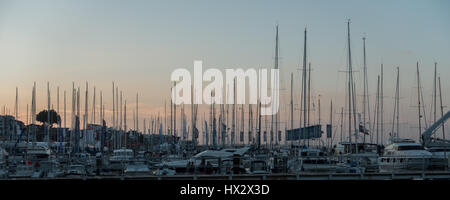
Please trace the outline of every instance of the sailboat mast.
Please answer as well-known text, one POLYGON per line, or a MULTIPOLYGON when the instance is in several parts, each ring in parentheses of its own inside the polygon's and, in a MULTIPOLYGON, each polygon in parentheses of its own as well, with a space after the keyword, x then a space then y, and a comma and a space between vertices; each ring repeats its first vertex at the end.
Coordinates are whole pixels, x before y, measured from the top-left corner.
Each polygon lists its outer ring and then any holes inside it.
POLYGON ((94 85, 93 96, 92 112, 92 116, 91 123, 94 124, 96 123, 96 117, 95 119, 96 115, 96 88, 94 85))
POLYGON ((15 111, 14 116, 15 114, 15 119, 18 120, 18 87, 16 87, 16 91, 15 102, 14 113, 15 111))
MULTIPOLYGON (((27 103, 26 117, 26 124, 29 125, 28 114, 28 108, 29 110, 28 105, 27 103)), ((28 149, 29 137, 29 129, 27 129, 27 147, 28 149)))
MULTIPOLYGON (((311 92, 310 88, 311 80, 311 63, 309 63, 308 68, 308 74, 307 78, 308 76, 307 90, 308 94, 307 95, 307 124, 308 126, 312 125, 310 123, 311 119, 310 114, 311 108, 310 110, 311 104, 311 92)), ((308 140, 309 142, 309 137, 308 140)))
POLYGON ((400 99, 399 94, 400 94, 399 91, 400 88, 399 83, 399 67, 396 69, 398 69, 397 78, 397 100, 396 98, 397 104, 397 114, 396 118, 397 122, 397 137, 399 137, 399 113, 400 109, 398 108, 400 107, 399 102, 399 97, 400 99))
MULTIPOLYGON (((174 120, 173 135, 174 143, 177 135, 176 130, 177 129, 176 122, 176 105, 175 103, 173 104, 174 110, 173 114, 174 116, 173 118, 174 120)), ((176 84, 174 81, 174 88, 176 84)))
POLYGON ((100 91, 100 114, 99 112, 100 116, 100 122, 99 124, 103 126, 103 119, 104 121, 103 117, 104 119, 103 112, 103 108, 102 95, 102 91, 100 91))
POLYGON ((112 94, 113 104, 112 103, 113 111, 112 113, 113 115, 112 118, 113 116, 112 123, 112 127, 115 128, 115 117, 116 119, 115 112, 115 97, 114 92, 115 94, 115 89, 114 82, 112 82, 112 94))
POLYGON ((194 147, 196 147, 195 136, 194 118, 194 109, 193 94, 193 90, 191 87, 191 130, 192 140, 194 147))
MULTIPOLYGON (((275 63, 274 68, 278 70, 279 68, 279 39, 278 28, 278 24, 276 27, 276 40, 275 59, 275 63)), ((279 140, 278 136, 279 126, 279 115, 277 112, 275 115, 275 133, 276 142, 274 143, 278 144, 278 140, 279 140)), ((279 82, 278 77, 280 76, 276 76, 275 85, 276 83, 275 88, 279 89, 279 82)), ((275 98, 275 103, 278 107, 279 105, 278 98, 275 98)), ((279 90, 277 90, 275 91, 276 95, 274 96, 279 96, 279 90)), ((277 71, 274 73, 278 73, 277 71)), ((272 116, 273 118, 273 115, 272 116)))
POLYGON ((36 99, 35 93, 36 89, 36 82, 34 82, 32 93, 32 98, 31 113, 31 124, 34 124, 35 123, 36 115, 36 103, 35 105, 36 99))
POLYGON ((418 123, 419 127, 418 132, 418 139, 421 140, 421 109, 420 92, 420 83, 419 68, 418 61, 417 64, 417 90, 418 106, 418 123))
MULTIPOLYGON (((333 124, 333 102, 331 99, 330 104, 330 123, 331 129, 329 130, 332 130, 333 124)), ((333 136, 332 134, 331 136, 328 148, 331 148, 332 144, 332 140, 333 136)))
POLYGON ((244 128, 245 130, 244 121, 244 104, 242 104, 241 107, 241 134, 240 141, 241 139, 241 144, 244 144, 245 139, 244 136, 244 128))
POLYGON ((398 124, 399 117, 399 99, 399 90, 399 67, 397 67, 397 74, 396 89, 395 93, 394 108, 394 113, 392 126, 392 130, 391 132, 393 136, 398 137, 399 137, 399 132, 398 134, 399 128, 398 129, 399 123, 398 124), (397 125, 397 131, 395 134, 394 129, 395 125, 397 125), (395 122, 396 121, 398 122, 395 122))
POLYGON ((291 130, 293 130, 293 122, 294 124, 293 113, 294 108, 293 101, 293 73, 291 73, 291 87, 290 102, 290 114, 291 126, 291 130))
MULTIPOLYGON (((363 67, 364 74, 363 76, 364 78, 363 83, 364 81, 363 92, 363 127, 365 131, 366 129, 366 107, 367 107, 368 110, 370 108, 366 105, 370 104, 366 101, 368 101, 368 87, 367 72, 366 53, 366 39, 367 38, 363 37, 363 62, 364 66, 363 67)), ((363 142, 367 141, 366 140, 365 133, 363 136, 363 142)), ((373 139, 372 135, 374 134, 371 134, 371 143, 373 139)), ((370 111, 368 114, 370 118, 370 111)))
MULTIPOLYGON (((306 111, 306 89, 307 67, 307 30, 305 27, 304 34, 304 46, 303 65, 303 78, 302 82, 303 82, 302 86, 302 90, 303 96, 302 94, 303 108, 303 127, 304 129, 307 125, 306 122, 307 124, 306 118, 307 120, 306 111)), ((303 139, 303 144, 305 143, 305 139, 307 138, 300 138, 303 139)), ((305 134, 302 135, 305 136, 305 134)), ((301 120, 301 115, 300 118, 301 120)), ((301 131, 300 133, 302 133, 301 131)))
MULTIPOLYGON (((64 127, 65 128, 66 128, 66 92, 64 89, 63 96, 64 94, 63 98, 64 104, 63 110, 64 108, 64 114, 63 112, 64 118, 64 125, 63 123, 64 127)), ((64 133, 63 136, 65 135, 64 133)), ((63 130, 65 131, 65 129, 63 130)))
POLYGON ((381 69, 380 86, 380 95, 379 93, 380 99, 380 133, 381 137, 380 140, 381 144, 383 144, 384 134, 384 121, 383 117, 384 113, 383 108, 384 104, 383 87, 383 64, 381 64, 381 69))
POLYGON ((259 100, 258 111, 258 130, 257 141, 257 145, 258 149, 260 149, 261 143, 261 133, 262 129, 261 122, 261 103, 259 100))
POLYGON ((351 91, 352 84, 351 79, 352 70, 351 69, 351 60, 350 41, 350 28, 349 23, 350 25, 350 21, 349 19, 347 24, 348 32, 348 86, 347 84, 348 90, 348 107, 349 111, 348 122, 349 134, 350 150, 351 153, 352 149, 352 127, 351 119, 352 115, 352 106, 351 102, 352 98, 351 91))
POLYGON ((164 130, 167 131, 167 114, 166 101, 164 101, 164 130))
POLYGON ((116 121, 113 123, 116 124, 115 129, 118 130, 119 130, 119 117, 120 119, 119 113, 120 115, 119 110, 119 88, 116 84, 116 97, 115 95, 116 101, 115 99, 116 105, 115 104, 116 108, 115 107, 116 114, 116 121))
MULTIPOLYGON (((76 102, 75 95, 75 91, 74 82, 72 82, 72 105, 71 120, 71 127, 74 131, 75 127, 75 106, 76 102)), ((71 134, 71 138, 72 136, 74 134, 71 134)))
POLYGON ((127 130, 128 132, 127 127, 127 109, 126 104, 127 106, 127 102, 125 99, 124 104, 124 114, 123 112, 124 116, 123 115, 124 119, 124 143, 126 149, 127 147, 127 130))
POLYGON ((170 124, 169 137, 169 141, 172 137, 173 133, 173 101, 174 100, 170 101, 170 124))
POLYGON ((248 127, 249 125, 248 132, 248 144, 251 144, 252 143, 253 133, 253 115, 252 106, 249 102, 249 118, 248 127))
POLYGON ((49 82, 47 82, 47 88, 48 102, 47 109, 48 107, 47 112, 47 140, 49 146, 50 144, 50 127, 49 127, 51 123, 50 120, 50 95, 49 82))
POLYGON ((344 118, 343 113, 344 109, 345 108, 341 107, 341 111, 340 115, 341 113, 340 121, 341 119, 340 128, 340 141, 342 144, 343 140, 343 133, 344 135, 343 128, 344 118))
POLYGON ((434 100, 433 105, 433 121, 435 124, 436 120, 437 103, 437 82, 436 84, 437 80, 437 62, 433 63, 435 64, 434 71, 433 88, 433 102, 434 100))
POLYGON ((236 128, 235 124, 236 118, 236 78, 234 78, 233 83, 233 99, 232 114, 232 127, 231 138, 231 142, 234 147, 235 144, 235 137, 236 128))
POLYGON ((380 76, 378 76, 377 79, 377 87, 376 98, 375 111, 374 116, 375 114, 374 120, 376 123, 372 129, 374 131, 376 126, 376 144, 379 144, 379 116, 380 104, 379 106, 380 100, 380 76))
MULTIPOLYGON (((86 86, 85 99, 85 107, 84 116, 85 114, 84 119, 84 132, 83 139, 84 137, 84 142, 86 142, 87 131, 88 117, 88 82, 86 82, 86 86)), ((86 143, 83 144, 86 145, 86 143)))
POLYGON ((123 121, 122 123, 123 119, 123 114, 122 110, 123 112, 122 107, 123 109, 122 104, 123 106, 122 102, 123 103, 122 99, 123 101, 123 93, 124 92, 120 91, 120 105, 119 120, 120 118, 119 123, 119 129, 122 133, 123 127, 122 125, 123 121))
POLYGON ((138 104, 139 106, 139 100, 138 102, 139 98, 138 93, 136 95, 136 132, 139 132, 139 108, 138 104))
POLYGON ((76 131, 77 139, 76 137, 77 150, 77 152, 79 148, 80 134, 79 136, 80 132, 80 126, 79 128, 80 119, 80 90, 81 92, 80 87, 78 87, 77 92, 77 118, 78 123, 76 123, 76 131))

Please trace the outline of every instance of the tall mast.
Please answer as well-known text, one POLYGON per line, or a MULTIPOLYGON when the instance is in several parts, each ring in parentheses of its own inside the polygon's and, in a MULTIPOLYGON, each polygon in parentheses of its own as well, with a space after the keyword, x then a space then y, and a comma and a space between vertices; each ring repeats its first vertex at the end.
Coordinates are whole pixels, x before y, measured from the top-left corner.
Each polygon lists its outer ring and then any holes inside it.
POLYGON ((344 109, 345 108, 341 107, 341 111, 340 115, 341 113, 340 121, 341 119, 340 127, 341 131, 340 129, 340 141, 342 144, 343 140, 343 133, 344 135, 343 128, 344 118, 343 113, 344 109))
POLYGON ((225 112, 226 116, 225 118, 226 124, 225 135, 226 139, 225 137, 225 142, 231 144, 231 136, 229 140, 228 138, 228 134, 229 120, 229 104, 226 104, 226 114, 225 112))
MULTIPOLYGON (((75 132, 75 102, 76 104, 75 93, 74 82, 72 82, 72 103, 71 120, 71 125, 72 133, 73 133, 74 130, 75 132)), ((74 134, 71 134, 70 135, 70 140, 71 148, 73 148, 74 142, 74 134)))
POLYGON ((49 146, 50 140, 50 132, 49 127, 51 123, 50 120, 50 95, 49 82, 47 82, 47 88, 48 102, 47 109, 48 107, 47 114, 47 140, 49 146))
POLYGON ((76 114, 78 117, 79 119, 80 115, 80 89, 78 86, 76 94, 77 96, 76 95, 77 101, 76 101, 77 103, 77 114, 76 114))
POLYGON ((318 98, 318 122, 319 126, 321 123, 321 117, 320 102, 320 96, 321 96, 319 93, 318 98))
POLYGON ((94 124, 96 123, 96 118, 95 120, 96 114, 96 88, 94 85, 93 97, 92 112, 92 116, 91 123, 94 124))
MULTIPOLYGON (((275 64, 274 68, 277 69, 279 69, 279 41, 278 28, 278 24, 276 27, 276 49, 275 64)), ((276 142, 274 143, 278 144, 278 140, 279 140, 278 136, 279 128, 279 116, 278 111, 275 115, 275 134, 276 142)), ((278 75, 274 77, 276 77, 275 84, 276 84, 275 88, 279 88, 279 82, 278 77, 279 77, 278 75)), ((276 105, 279 106, 278 98, 275 98, 276 105)), ((276 96, 279 96, 279 90, 275 90, 276 96)), ((277 73, 279 72, 274 72, 277 73)))
MULTIPOLYGON (((143 127, 144 125, 143 129, 144 127, 143 133, 145 136, 146 132, 146 120, 144 117, 143 122, 143 127)), ((151 128, 153 128, 153 126, 148 127, 151 128)), ((153 123, 153 120, 150 121, 153 123)))
MULTIPOLYGON (((363 37, 363 50, 364 68, 363 66, 364 74, 364 80, 363 103, 363 126, 365 131, 367 122, 366 117, 366 108, 367 110, 367 115, 369 119, 368 119, 370 122, 370 106, 368 94, 368 82, 367 71, 366 52, 366 39, 367 38, 363 37)), ((364 142, 366 141, 365 137, 365 133, 363 136, 363 140, 364 142)), ((373 134, 371 134, 371 142, 373 142, 373 134)))
POLYGON ((76 146, 77 150, 76 150, 77 152, 79 148, 80 134, 79 136, 80 132, 80 123, 79 125, 80 121, 80 89, 78 86, 77 93, 77 98, 76 96, 77 102, 76 100, 77 104, 77 115, 75 125, 76 128, 75 129, 77 133, 76 134, 77 138, 76 136, 76 146))
MULTIPOLYGON (((278 25, 276 25, 276 36, 275 53, 275 58, 274 69, 278 69, 278 25)), ((272 140, 274 132, 274 125, 276 126, 275 129, 276 133, 277 131, 277 126, 276 117, 278 116, 275 116, 275 123, 274 120, 274 115, 272 115, 271 118, 271 132, 270 143, 272 146, 272 140)), ((278 80, 274 80, 275 84, 277 84, 278 80)), ((271 102, 274 103, 278 103, 276 102, 271 102)), ((275 94, 274 94, 275 96, 277 95, 275 94)), ((276 92, 278 91, 273 91, 276 92)))
POLYGON ((236 78, 234 78, 233 83, 234 84, 233 87, 233 99, 232 114, 232 125, 231 138, 231 142, 234 147, 235 143, 235 135, 236 129, 235 125, 236 117, 236 78))
MULTIPOLYGON (((352 83, 351 87, 352 99, 352 108, 353 120, 353 124, 355 132, 355 142, 357 145, 358 139, 359 138, 358 131, 356 117, 357 110, 356 107, 356 100, 355 87, 355 83, 353 79, 353 73, 351 55, 350 34, 350 29, 349 23, 350 25, 350 21, 349 19, 348 26, 348 33, 349 55, 349 65, 351 70, 350 71, 351 83, 352 83)), ((359 150, 357 147, 356 150, 355 148, 357 154, 359 150)))
POLYGON ((258 112, 258 128, 257 143, 257 148, 260 149, 261 141, 261 133, 262 129, 261 122, 261 103, 259 99, 258 112))
POLYGON ((380 140, 381 144, 383 144, 384 134, 384 130, 383 125, 384 127, 384 122, 383 118, 384 114, 383 108, 384 104, 383 87, 383 64, 381 64, 381 69, 380 86, 380 120, 380 133, 381 137, 380 140))
POLYGON ((115 94, 115 89, 114 82, 112 82, 112 94, 113 104, 112 103, 113 111, 112 113, 113 115, 112 123, 113 121, 112 126, 114 129, 115 127, 115 117, 116 119, 115 112, 115 97, 114 92, 115 94))
MULTIPOLYGON (((311 120, 310 118, 310 114, 311 108, 310 110, 311 102, 311 92, 310 88, 311 80, 311 63, 309 63, 308 68, 308 81, 307 86, 308 84, 307 93, 308 91, 307 98, 308 98, 307 101, 307 124, 308 126, 312 125, 310 123, 311 120)), ((309 142, 309 137, 308 140, 309 142)))
POLYGON ((374 116, 375 114, 374 121, 376 121, 376 126, 373 127, 372 130, 375 130, 375 127, 376 127, 376 144, 379 144, 379 118, 380 104, 379 106, 380 100, 380 76, 378 76, 377 79, 377 85, 376 98, 375 111, 374 116))
POLYGON ((139 109, 138 98, 139 100, 138 96, 138 92, 136 95, 136 130, 138 133, 139 129, 139 111, 138 107, 139 109))
POLYGON ((397 100, 396 98, 397 102, 397 118, 396 116, 397 122, 397 137, 399 137, 399 110, 400 112, 399 106, 400 108, 399 101, 400 97, 399 94, 400 96, 399 89, 400 91, 399 80, 399 67, 396 69, 398 69, 397 78, 397 100))
POLYGON ((123 109, 122 105, 123 101, 122 102, 123 98, 123 93, 124 92, 120 91, 120 110, 119 117, 120 115, 119 119, 120 117, 119 124, 119 130, 122 131, 123 129, 122 122, 123 124, 123 114, 122 110, 123 112, 122 108, 123 109))
POLYGON ((100 122, 99 124, 103 126, 103 116, 104 118, 103 113, 103 108, 102 95, 102 91, 100 91, 100 114, 99 112, 100 116, 100 122))
POLYGON ((217 138, 216 121, 215 104, 215 99, 214 101, 215 95, 215 90, 214 93, 212 107, 212 118, 213 116, 212 121, 212 126, 213 128, 211 129, 213 137, 212 136, 212 140, 213 148, 215 148, 216 150, 217 146, 217 138))
MULTIPOLYGON (((332 131, 333 123, 333 102, 331 99, 330 104, 330 123, 331 129, 332 131)), ((332 144, 332 140, 333 136, 331 135, 330 141, 331 140, 329 144, 328 148, 331 148, 332 144)))
POLYGON ((169 134, 169 138, 170 140, 173 134, 173 100, 171 100, 170 103, 170 127, 169 134))
MULTIPOLYGON (((58 130, 57 134, 57 138, 56 141, 62 142, 64 141, 60 140, 60 136, 61 132, 60 134, 61 123, 61 119, 59 119, 58 121, 57 119, 58 130)), ((57 115, 60 115, 59 108, 59 86, 57 86, 57 115)), ((59 148, 63 146, 62 145, 58 145, 58 151, 59 149, 58 153, 59 152, 63 150, 59 148)))
MULTIPOLYGON (((177 135, 176 130, 177 129, 176 122, 176 105, 175 103, 173 104, 174 110, 173 115, 174 115, 173 119, 174 119, 173 135, 174 141, 175 143, 175 139, 177 135)), ((174 81, 174 86, 175 88, 175 84, 176 84, 174 81)))
MULTIPOLYGON (((304 46, 303 65, 303 81, 302 88, 303 96, 302 94, 303 108, 303 127, 304 129, 307 125, 306 122, 307 124, 306 118, 307 120, 306 111, 306 88, 307 68, 307 30, 305 27, 304 34, 304 46)), ((305 142, 305 138, 301 138, 303 139, 303 143, 305 142)), ((303 136, 305 135, 304 133, 303 136)), ((301 120, 301 117, 300 118, 301 120)))
MULTIPOLYGON (((85 114, 84 119, 84 139, 86 139, 87 130, 88 118, 88 82, 86 82, 86 86, 85 101, 85 111, 84 116, 85 114)), ((85 141, 86 143, 86 140, 85 141)))
MULTIPOLYGON (((28 105, 27 103, 26 117, 26 124, 29 125, 28 113, 29 107, 28 109, 28 105)), ((28 148, 29 138, 29 128, 27 131, 27 146, 28 148)))
POLYGON ((64 125, 63 123, 65 129, 66 127, 66 92, 64 89, 64 95, 63 93, 64 97, 63 96, 64 100, 64 125))
POLYGON ((119 128, 119 117, 120 119, 119 114, 120 116, 119 109, 119 98, 118 94, 119 95, 118 87, 116 84, 115 100, 115 113, 116 111, 115 116, 116 116, 115 119, 115 129, 118 130, 119 128))
POLYGON ((399 122, 398 124, 399 116, 399 100, 398 102, 399 96, 399 67, 397 67, 397 74, 396 89, 395 93, 394 108, 394 113, 392 126, 392 130, 391 132, 393 136, 398 137, 399 137, 399 132, 398 134, 399 128, 398 129, 399 122), (397 131, 395 134, 394 129, 395 125, 397 125, 397 131), (395 122, 396 121, 398 122, 395 122))
POLYGON ((351 80, 352 71, 351 66, 351 60, 350 41, 350 28, 349 23, 350 25, 350 21, 349 19, 347 24, 348 32, 348 86, 347 84, 348 90, 348 102, 349 116, 348 120, 349 126, 349 137, 350 147, 350 151, 351 153, 352 143, 352 126, 351 122, 352 110, 351 101, 352 99, 351 88, 353 84, 351 80))
POLYGON ((244 104, 242 104, 241 107, 241 139, 240 137, 241 141, 241 144, 244 144, 245 139, 244 136, 244 128, 245 130, 244 121, 244 104))
MULTIPOLYGON (((34 82, 32 94, 32 99, 31 112, 30 116, 31 114, 31 123, 34 125, 36 118, 36 82, 34 82)), ((33 142, 36 142, 36 138, 35 129, 33 126, 33 142)))
POLYGON ((16 90, 15 103, 14 111, 15 119, 18 120, 18 87, 16 87, 16 90))
POLYGON ((127 127, 127 109, 126 104, 127 106, 127 102, 125 99, 124 104, 124 114, 123 112, 124 117, 123 115, 124 121, 124 130, 125 134, 124 135, 124 143, 126 149, 127 147, 127 130, 128 132, 127 127))
POLYGON ((420 139, 421 137, 421 109, 420 92, 420 83, 419 68, 418 61, 417 64, 417 90, 418 106, 418 122, 419 128, 418 132, 419 140, 422 140, 420 139))
POLYGON ((35 104, 36 100, 36 82, 34 82, 32 93, 32 97, 31 114, 31 123, 33 124, 35 123, 36 115, 36 102, 35 104))
POLYGON ((251 144, 252 143, 253 133, 253 115, 252 106, 249 102, 249 124, 248 124, 249 126, 248 131, 249 129, 248 134, 249 134, 248 137, 248 144, 251 144))
POLYGON ((290 102, 290 107, 291 105, 290 112, 291 128, 292 131, 293 129, 293 112, 294 108, 293 103, 293 73, 291 73, 291 92, 290 97, 291 95, 290 102))
POLYGON ((433 88, 433 102, 434 100, 433 105, 433 123, 437 122, 436 121, 436 117, 437 103, 437 83, 436 85, 437 79, 436 81, 437 77, 437 62, 433 63, 435 64, 434 71, 433 88))
MULTIPOLYGON (((227 114, 226 112, 228 108, 228 104, 222 104, 221 107, 222 119, 220 124, 221 130, 221 139, 222 147, 226 147, 225 146, 227 142, 227 130, 228 126, 227 121, 228 123, 227 114)), ((226 91, 222 91, 224 92, 223 96, 226 97, 227 93, 226 91)))
POLYGON ((27 103, 27 107, 26 118, 26 124, 28 125, 29 124, 28 111, 28 105, 27 103))
POLYGON ((191 87, 191 129, 192 141, 194 145, 195 148, 196 145, 195 138, 195 134, 194 117, 194 105, 195 107, 193 100, 193 90, 191 87))
MULTIPOLYGON (((75 129, 75 114, 76 110, 75 108, 76 100, 75 96, 76 96, 74 84, 74 82, 72 82, 72 104, 71 121, 71 127, 74 131, 75 129)), ((71 138, 73 135, 74 134, 71 134, 71 138)))
POLYGON ((166 101, 164 101, 164 130, 167 131, 167 114, 166 101))

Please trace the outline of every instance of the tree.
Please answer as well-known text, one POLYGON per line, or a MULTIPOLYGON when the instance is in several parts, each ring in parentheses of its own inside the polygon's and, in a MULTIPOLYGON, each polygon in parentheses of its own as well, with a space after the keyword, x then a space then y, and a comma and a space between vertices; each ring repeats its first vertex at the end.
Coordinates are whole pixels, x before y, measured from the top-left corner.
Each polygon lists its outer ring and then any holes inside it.
POLYGON ((50 123, 48 123, 48 111, 46 110, 44 110, 38 113, 37 117, 36 115, 36 120, 44 124, 45 123, 50 124, 51 127, 53 124, 57 124, 60 120, 60 117, 54 109, 50 110, 50 123))

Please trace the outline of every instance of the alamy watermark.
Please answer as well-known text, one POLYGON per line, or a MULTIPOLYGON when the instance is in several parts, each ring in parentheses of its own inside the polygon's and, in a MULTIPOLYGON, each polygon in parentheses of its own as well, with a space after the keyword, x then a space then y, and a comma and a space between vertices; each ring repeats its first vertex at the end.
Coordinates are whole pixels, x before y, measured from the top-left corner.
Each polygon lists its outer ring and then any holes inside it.
POLYGON ((184 68, 179 68, 173 71, 171 75, 171 81, 176 82, 172 89, 171 94, 172 102, 177 105, 184 104, 213 104, 235 104, 246 104, 246 80, 248 80, 248 95, 247 99, 249 104, 258 104, 258 97, 261 104, 261 115, 272 115, 277 114, 279 107, 279 69, 270 69, 270 89, 268 86, 268 69, 258 69, 250 68, 244 71, 242 68, 234 69, 225 69, 225 84, 226 88, 224 91, 224 77, 222 71, 214 68, 210 68, 203 72, 202 61, 194 61, 194 75, 192 79, 190 71, 184 68), (203 86, 204 82, 211 82, 204 87, 203 86), (225 100, 223 96, 225 90, 225 100))

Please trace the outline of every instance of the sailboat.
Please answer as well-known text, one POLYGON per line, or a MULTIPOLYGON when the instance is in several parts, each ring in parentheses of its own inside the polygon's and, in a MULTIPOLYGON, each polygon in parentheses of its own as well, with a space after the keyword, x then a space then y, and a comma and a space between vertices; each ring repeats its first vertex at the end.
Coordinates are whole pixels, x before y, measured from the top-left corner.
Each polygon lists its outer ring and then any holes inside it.
POLYGON ((364 81, 363 118, 363 122, 361 119, 361 115, 358 114, 356 108, 355 89, 355 83, 353 79, 353 74, 351 54, 350 35, 350 20, 348 20, 347 25, 348 58, 347 93, 347 98, 346 100, 349 111, 348 122, 348 127, 349 131, 348 136, 349 140, 345 142, 344 141, 337 144, 334 148, 335 154, 339 156, 339 165, 345 169, 344 171, 351 168, 360 168, 352 171, 378 171, 378 149, 377 144, 371 143, 366 143, 365 137, 371 133, 366 126, 366 110, 368 102, 367 93, 367 72, 365 48, 366 37, 363 37, 364 65, 364 81), (364 135, 361 143, 359 136, 360 132, 364 135), (359 123, 357 123, 356 118, 357 113, 359 119, 359 123))

